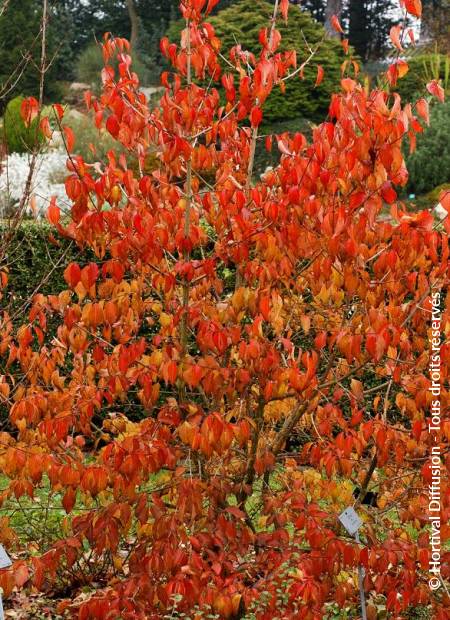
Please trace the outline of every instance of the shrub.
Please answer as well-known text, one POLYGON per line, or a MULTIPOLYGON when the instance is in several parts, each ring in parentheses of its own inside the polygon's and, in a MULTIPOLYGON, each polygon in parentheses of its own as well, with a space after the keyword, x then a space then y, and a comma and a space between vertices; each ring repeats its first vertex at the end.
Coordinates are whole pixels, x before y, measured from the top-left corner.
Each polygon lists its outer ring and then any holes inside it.
POLYGON ((37 139, 38 143, 42 143, 44 139, 42 133, 37 128, 37 118, 32 122, 28 128, 25 124, 20 114, 21 103, 25 99, 21 96, 17 96, 8 103, 5 111, 3 129, 4 137, 9 153, 21 153, 33 150, 37 139))
MULTIPOLYGON (((58 240, 58 244, 49 243, 49 236, 52 230, 49 224, 32 220, 24 220, 12 233, 11 238, 6 224, 0 225, 0 238, 3 242, 8 237, 8 251, 4 262, 8 267, 9 288, 11 292, 8 298, 8 310, 12 315, 20 310, 21 312, 16 321, 23 320, 23 311, 33 293, 38 290, 44 294, 57 294, 66 287, 62 276, 67 260, 75 260, 79 255, 79 249, 68 240, 63 238, 58 240)), ((1 304, 5 305, 5 298, 1 304)))
MULTIPOLYGON (((340 43, 335 39, 325 38, 320 45, 312 63, 305 68, 303 80, 298 77, 287 82, 285 93, 276 88, 264 104, 264 124, 302 118, 320 121, 327 115, 331 94, 338 88, 340 77, 340 66, 344 59, 340 43), (317 64, 321 65, 326 73, 320 86, 316 88, 317 64)), ((258 39, 259 31, 266 26, 274 7, 265 0, 240 0, 209 19, 221 41, 221 52, 227 56, 230 49, 239 42, 243 49, 258 54, 261 49, 258 39)), ((282 37, 281 50, 297 50, 298 65, 307 58, 309 54, 305 41, 313 48, 325 37, 323 27, 298 6, 294 5, 290 9, 288 24, 280 23, 278 27, 282 37)), ((176 40, 184 24, 176 21, 169 29, 167 37, 171 40, 176 40)))
POLYGON ((93 121, 92 114, 83 114, 73 111, 68 118, 67 123, 72 129, 76 137, 75 144, 75 151, 77 155, 81 155, 86 162, 91 163, 95 161, 103 160, 109 150, 116 146, 116 143, 109 133, 103 129, 98 130, 93 121))
POLYGON ((450 100, 443 105, 437 105, 432 108, 430 118, 430 126, 425 128, 423 134, 417 134, 417 147, 415 152, 407 156, 406 160, 409 173, 409 179, 407 188, 409 192, 419 195, 429 192, 439 185, 450 182, 450 151, 448 147, 450 132, 450 100))

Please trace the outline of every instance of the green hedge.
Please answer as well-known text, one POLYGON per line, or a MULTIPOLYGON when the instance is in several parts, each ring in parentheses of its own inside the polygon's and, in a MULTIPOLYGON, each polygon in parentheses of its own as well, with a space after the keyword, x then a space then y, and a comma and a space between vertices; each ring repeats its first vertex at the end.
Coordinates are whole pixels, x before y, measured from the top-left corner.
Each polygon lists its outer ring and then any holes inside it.
POLYGON ((430 116, 430 126, 425 128, 424 132, 417 137, 417 147, 414 153, 406 156, 406 164, 409 174, 407 189, 410 193, 420 195, 429 192, 439 185, 450 182, 450 151, 448 147, 450 135, 450 100, 443 104, 434 103, 430 116))
MULTIPOLYGON (((49 235, 55 230, 48 224, 25 219, 19 226, 10 233, 6 223, 0 224, 0 242, 7 246, 6 261, 9 271, 7 291, 2 301, 2 305, 13 315, 17 315, 15 322, 19 323, 24 320, 27 307, 27 302, 36 290, 44 294, 57 294, 67 287, 63 274, 65 268, 70 261, 76 261, 81 251, 70 240, 58 238, 59 245, 55 245, 49 241, 49 235)), ((86 261, 85 253, 82 262, 86 261)))
MULTIPOLYGON (((284 94, 276 87, 264 105, 264 124, 299 118, 304 118, 321 122, 327 114, 332 93, 339 89, 341 75, 340 68, 344 55, 340 42, 335 39, 324 38, 324 28, 297 5, 291 5, 287 26, 281 18, 276 23, 283 39, 279 50, 296 49, 299 66, 310 55, 305 42, 313 48, 317 43, 322 42, 310 65, 305 68, 303 81, 297 76, 286 82, 286 90, 284 94), (322 84, 318 87, 314 88, 319 64, 323 67, 325 74, 322 84)), ((245 49, 259 55, 261 48, 258 39, 259 31, 270 24, 270 19, 274 6, 265 0, 240 0, 209 19, 221 41, 221 51, 226 57, 231 48, 238 43, 245 49)), ((183 23, 178 21, 172 24, 167 33, 168 39, 178 43, 181 30, 185 27, 183 23)))

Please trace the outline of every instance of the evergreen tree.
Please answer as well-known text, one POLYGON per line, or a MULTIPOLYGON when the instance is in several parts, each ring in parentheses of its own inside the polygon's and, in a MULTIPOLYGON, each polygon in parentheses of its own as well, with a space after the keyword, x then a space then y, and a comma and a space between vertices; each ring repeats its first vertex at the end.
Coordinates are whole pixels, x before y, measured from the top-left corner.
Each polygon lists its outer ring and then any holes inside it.
MULTIPOLYGON (((304 118, 321 122, 327 115, 331 93, 337 88, 340 81, 340 66, 344 59, 344 54, 340 42, 334 39, 324 38, 324 28, 298 6, 292 5, 290 11, 287 25, 281 20, 276 24, 282 36, 281 49, 297 49, 298 65, 310 55, 304 40, 313 47, 320 42, 320 46, 311 64, 305 67, 303 80, 299 76, 286 82, 286 90, 283 94, 279 89, 275 89, 264 104, 264 121, 268 123, 277 123, 283 121, 304 118), (326 76, 320 86, 316 87, 317 65, 322 65, 326 76)), ((226 56, 229 50, 238 42, 244 48, 258 55, 261 50, 257 43, 259 30, 266 26, 272 13, 271 3, 266 0, 240 0, 228 8, 220 11, 210 20, 222 42, 222 51, 226 56)), ((167 37, 172 41, 176 41, 185 24, 179 20, 171 25, 167 37)))
POLYGON ((311 14, 319 23, 324 23, 325 19, 325 14, 326 2, 323 0, 305 0, 301 3, 301 7, 302 7, 311 13, 311 14))
POLYGON ((347 26, 349 41, 363 61, 375 60, 381 58, 385 53, 388 48, 388 34, 391 27, 398 22, 398 16, 395 12, 396 4, 393 0, 349 0, 343 14, 343 20, 347 26))
MULTIPOLYGON (((41 50, 41 35, 42 3, 38 0, 22 0, 18 2, 10 2, 0 18, 0 111, 4 111, 7 102, 19 94, 38 96, 40 75, 39 70, 41 50)), ((59 11, 61 22, 58 29, 55 8, 50 6, 47 36, 47 57, 50 62, 49 68, 45 76, 45 93, 47 97, 53 98, 59 95, 57 85, 58 73, 64 75, 64 50, 68 54, 67 44, 70 39, 70 25, 63 13, 59 11), (60 38, 61 28, 65 28, 65 36, 60 38)))

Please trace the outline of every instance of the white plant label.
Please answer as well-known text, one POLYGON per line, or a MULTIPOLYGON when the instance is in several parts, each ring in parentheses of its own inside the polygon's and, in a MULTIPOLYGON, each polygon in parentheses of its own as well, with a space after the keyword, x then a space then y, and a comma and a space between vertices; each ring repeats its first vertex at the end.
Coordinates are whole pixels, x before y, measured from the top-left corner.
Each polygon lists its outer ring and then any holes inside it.
POLYGON ((363 523, 361 519, 356 512, 353 507, 347 507, 339 516, 339 520, 349 534, 353 535, 359 530, 363 523))
POLYGON ((1 544, 0 547, 0 569, 6 568, 11 566, 12 562, 10 558, 1 544))

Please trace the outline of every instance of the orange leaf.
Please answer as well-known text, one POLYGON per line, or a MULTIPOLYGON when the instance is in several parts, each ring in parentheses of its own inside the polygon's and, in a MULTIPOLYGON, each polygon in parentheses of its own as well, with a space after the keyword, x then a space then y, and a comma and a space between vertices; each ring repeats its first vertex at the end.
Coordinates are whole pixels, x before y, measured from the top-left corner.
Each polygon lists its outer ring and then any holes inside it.
POLYGON ((333 15, 331 19, 331 24, 334 30, 338 32, 343 34, 345 32, 344 31, 337 16, 335 15, 333 15))
POLYGON ((324 75, 324 70, 322 66, 318 64, 317 69, 317 75, 315 85, 315 87, 319 86, 323 79, 324 75))
POLYGON ((14 577, 16 585, 20 588, 21 587, 28 581, 30 574, 29 576, 29 571, 26 565, 24 564, 20 564, 14 571, 14 577))
POLYGON ((47 217, 51 224, 56 225, 57 225, 60 219, 60 209, 56 206, 55 199, 54 197, 53 197, 50 205, 47 212, 47 217))
POLYGON ((52 137, 53 133, 50 126, 49 120, 50 119, 46 116, 41 119, 40 124, 40 129, 42 133, 46 138, 50 140, 52 137))
POLYGON ((402 60, 398 60, 390 66, 387 72, 388 81, 391 86, 396 86, 398 79, 403 77, 407 74, 409 70, 409 66, 406 62, 402 60))
POLYGON ((266 321, 270 320, 269 319, 270 307, 270 301, 269 297, 265 296, 260 299, 260 303, 259 304, 261 313, 266 321))
POLYGON ((385 429, 381 429, 377 432, 376 439, 376 444, 379 449, 383 448, 386 442, 387 436, 386 430, 385 429))
POLYGON ((72 152, 74 146, 75 140, 75 138, 73 130, 69 127, 68 126, 64 126, 63 130, 64 130, 66 145, 68 152, 72 152))
POLYGON ((424 120, 427 125, 429 125, 429 105, 426 99, 422 98, 417 101, 416 106, 417 113, 418 113, 420 117, 424 120))
POLYGON ((398 26, 393 26, 390 30, 390 38, 393 44, 398 50, 403 51, 403 48, 401 44, 400 36, 402 31, 402 26, 400 25, 396 25, 398 26))

